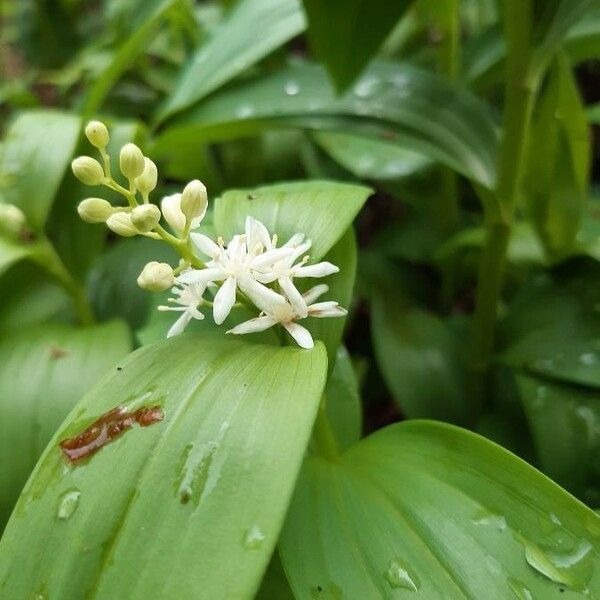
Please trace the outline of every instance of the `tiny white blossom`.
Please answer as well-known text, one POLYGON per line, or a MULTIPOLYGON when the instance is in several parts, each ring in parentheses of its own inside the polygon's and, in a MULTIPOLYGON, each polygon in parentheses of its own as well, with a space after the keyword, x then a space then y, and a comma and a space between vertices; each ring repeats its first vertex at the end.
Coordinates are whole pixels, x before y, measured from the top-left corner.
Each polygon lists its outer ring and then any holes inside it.
POLYGON ((169 330, 167 334, 168 338, 182 333, 192 319, 203 320, 204 316, 198 309, 204 302, 203 297, 207 284, 203 282, 188 284, 178 281, 172 289, 174 296, 167 301, 177 306, 158 306, 158 310, 163 311, 174 311, 182 313, 169 330))
POLYGON ((270 311, 266 311, 257 317, 244 322, 231 329, 226 333, 239 334, 245 334, 263 331, 279 323, 281 324, 301 347, 309 349, 314 347, 314 342, 311 334, 306 328, 295 321, 307 317, 325 318, 330 317, 343 317, 348 312, 335 301, 315 302, 322 294, 328 291, 328 285, 321 284, 310 289, 302 297, 307 306, 306 316, 302 316, 298 314, 290 303, 280 304, 272 307, 270 311))
POLYGON ((258 282, 252 273, 271 266, 277 261, 289 255, 294 250, 290 248, 273 248, 262 253, 257 246, 252 252, 247 250, 246 235, 235 235, 225 249, 221 241, 218 245, 204 234, 195 233, 190 235, 193 243, 201 252, 212 259, 207 264, 207 268, 189 271, 179 277, 179 281, 186 283, 205 283, 219 281, 224 281, 214 299, 213 306, 214 323, 220 324, 227 318, 236 300, 236 291, 238 287, 261 310, 270 310, 274 305, 285 304, 285 298, 273 290, 258 282))

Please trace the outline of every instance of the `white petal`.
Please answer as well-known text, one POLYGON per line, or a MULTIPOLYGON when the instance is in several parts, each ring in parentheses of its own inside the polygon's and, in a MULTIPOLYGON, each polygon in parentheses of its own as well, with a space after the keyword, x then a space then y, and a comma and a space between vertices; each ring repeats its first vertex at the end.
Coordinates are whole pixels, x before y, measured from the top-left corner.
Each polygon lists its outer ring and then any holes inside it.
POLYGON ((325 284, 320 284, 313 287, 303 294, 303 297, 307 305, 313 304, 320 296, 328 291, 329 287, 325 284))
POLYGON ((265 249, 269 250, 272 246, 270 234, 264 224, 250 216, 246 216, 245 231, 247 238, 248 249, 252 250, 257 244, 261 244, 265 249))
POLYGON ((297 233, 284 244, 284 247, 295 247, 299 245, 303 240, 305 236, 301 233, 297 233))
POLYGON ((177 233, 182 233, 185 227, 186 219, 180 207, 182 194, 180 192, 172 195, 164 197, 161 201, 161 211, 165 219, 172 229, 177 233))
POLYGON ((290 258, 290 264, 293 264, 298 258, 306 253, 310 248, 312 244, 311 240, 307 240, 307 241, 297 246, 294 251, 290 258))
POLYGON ((313 304, 308 307, 308 315, 312 317, 322 318, 331 317, 341 317, 347 315, 347 310, 342 307, 335 301, 327 301, 313 304))
POLYGON ((243 292, 251 299, 258 308, 268 313, 270 312, 274 305, 287 303, 284 297, 256 281, 248 275, 245 275, 238 279, 238 285, 243 292))
POLYGON ((313 265, 305 266, 294 269, 294 277, 324 277, 339 272, 339 268, 331 263, 327 262, 323 262, 313 265))
POLYGON ((215 323, 219 325, 227 318, 236 299, 236 279, 233 277, 228 277, 218 291, 214 299, 213 306, 213 315, 215 323))
POLYGON ((252 277, 262 284, 269 284, 277 279, 277 274, 272 271, 263 272, 253 271, 252 273, 252 277))
POLYGON ((314 347, 313 339, 311 333, 307 329, 300 325, 294 322, 283 323, 283 325, 290 334, 298 344, 301 348, 309 349, 314 347))
POLYGON ((281 248, 269 250, 252 259, 251 264, 251 268, 259 269, 271 266, 278 261, 289 257, 293 253, 293 249, 284 247, 281 248))
POLYGON ((245 334, 263 331, 271 327, 276 324, 276 320, 269 316, 263 316, 251 319, 240 324, 231 329, 226 333, 239 334, 245 334))
POLYGON ((177 278, 177 282, 187 284, 193 284, 206 283, 212 281, 220 281, 226 279, 227 275, 223 269, 219 267, 215 268, 201 269, 194 269, 181 274, 177 278))
POLYGON ((193 316, 186 310, 174 323, 169 330, 167 334, 167 338, 175 336, 181 334, 190 322, 193 316))
POLYGON ((196 247, 201 252, 207 256, 215 260, 221 256, 222 252, 221 248, 212 240, 207 236, 203 234, 197 233, 191 233, 190 236, 192 242, 196 247))
POLYGON ((282 277, 277 280, 294 309, 300 318, 303 318, 307 316, 308 312, 306 301, 294 285, 292 281, 289 277, 282 277))

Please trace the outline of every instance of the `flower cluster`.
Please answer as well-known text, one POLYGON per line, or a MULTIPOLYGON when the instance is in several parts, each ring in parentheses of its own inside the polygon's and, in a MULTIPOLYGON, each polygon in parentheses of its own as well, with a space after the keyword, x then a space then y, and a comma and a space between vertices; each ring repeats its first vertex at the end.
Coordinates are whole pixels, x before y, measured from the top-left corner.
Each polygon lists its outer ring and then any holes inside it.
POLYGON ((130 185, 126 188, 112 178, 108 153, 109 133, 104 124, 93 120, 85 129, 88 140, 100 151, 103 164, 90 157, 77 157, 71 165, 75 176, 87 185, 103 185, 123 195, 129 204, 116 208, 102 198, 89 198, 79 203, 78 212, 86 222, 105 223, 116 234, 127 237, 138 235, 164 240, 179 252, 181 259, 176 267, 153 261, 145 266, 137 280, 142 288, 153 291, 162 291, 172 288, 173 297, 169 298, 169 305, 157 307, 162 311, 173 311, 181 313, 168 332, 167 337, 180 334, 193 319, 203 319, 202 307, 211 307, 215 324, 222 324, 236 305, 260 311, 257 316, 230 329, 227 333, 242 334, 262 331, 280 324, 302 348, 311 348, 314 344, 310 332, 297 322, 309 317, 340 317, 347 313, 336 301, 317 301, 329 288, 322 283, 302 293, 294 280, 305 278, 321 278, 338 272, 339 268, 328 262, 310 264, 309 250, 312 242, 299 232, 279 247, 277 235, 271 235, 264 224, 248 215, 244 232, 234 235, 227 245, 221 237, 215 241, 197 231, 206 213, 208 202, 206 189, 200 181, 195 180, 186 185, 183 192, 164 197, 159 207, 150 202, 149 195, 156 188, 158 175, 156 165, 133 144, 126 144, 120 151, 120 169, 130 185), (170 232, 161 225, 161 219, 167 223, 170 232))

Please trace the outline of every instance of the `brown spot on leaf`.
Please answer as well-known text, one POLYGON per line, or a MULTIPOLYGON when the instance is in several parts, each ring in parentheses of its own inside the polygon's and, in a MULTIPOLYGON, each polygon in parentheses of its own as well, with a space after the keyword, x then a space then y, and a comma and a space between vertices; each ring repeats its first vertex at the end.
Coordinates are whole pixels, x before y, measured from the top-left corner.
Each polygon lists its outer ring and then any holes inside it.
POLYGON ((65 349, 61 347, 53 345, 49 348, 51 358, 56 359, 62 358, 68 355, 68 351, 65 349))
POLYGON ((133 412, 129 412, 125 406, 118 406, 105 414, 95 421, 77 436, 63 440, 59 445, 68 460, 73 463, 77 462, 94 454, 107 444, 125 432, 131 429, 136 423, 143 428, 163 420, 164 416, 163 410, 158 406, 141 408, 133 412))

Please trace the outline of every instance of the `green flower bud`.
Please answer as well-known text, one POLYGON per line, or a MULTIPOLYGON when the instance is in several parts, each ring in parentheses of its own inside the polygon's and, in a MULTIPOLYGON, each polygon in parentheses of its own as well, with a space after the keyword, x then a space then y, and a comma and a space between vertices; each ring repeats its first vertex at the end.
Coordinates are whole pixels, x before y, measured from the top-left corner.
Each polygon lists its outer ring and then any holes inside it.
POLYGON ((154 162, 148 158, 144 156, 144 170, 140 176, 136 178, 135 183, 137 188, 143 195, 147 195, 156 188, 158 175, 157 172, 157 168, 154 162))
POLYGON ((87 198, 78 205, 77 210, 79 215, 82 220, 88 223, 104 223, 113 214, 114 210, 109 202, 100 198, 87 198))
POLYGON ((4 203, 0 203, 0 233, 3 233, 12 237, 17 237, 23 230, 26 224, 26 218, 21 209, 12 204, 4 203))
POLYGON ((88 123, 85 128, 85 134, 90 143, 95 147, 99 149, 105 149, 109 142, 109 133, 107 128, 102 122, 95 120, 88 123))
POLYGON ((121 148, 120 155, 120 169, 124 176, 131 180, 133 180, 138 177, 143 173, 145 165, 144 156, 139 147, 132 143, 129 143, 121 148))
POLYGON ((131 214, 131 222, 139 231, 144 232, 152 230, 158 223, 161 217, 161 213, 158 207, 152 204, 143 204, 134 208, 131 214))
POLYGON ((88 156, 81 156, 74 159, 71 164, 71 167, 74 174, 81 182, 87 185, 100 185, 104 180, 104 172, 102 167, 98 161, 88 156))
POLYGON ((132 223, 130 214, 126 212, 118 212, 113 214, 107 219, 106 224, 114 233, 124 237, 132 237, 140 233, 132 223))
POLYGON ((170 265, 154 261, 147 264, 146 265, 137 279, 138 284, 141 288, 156 292, 163 291, 169 288, 173 285, 175 280, 173 270, 170 265))
POLYGON ((206 187, 198 180, 193 180, 187 184, 183 191, 181 201, 181 209, 187 220, 191 222, 194 219, 202 219, 206 212, 208 201, 206 187))

